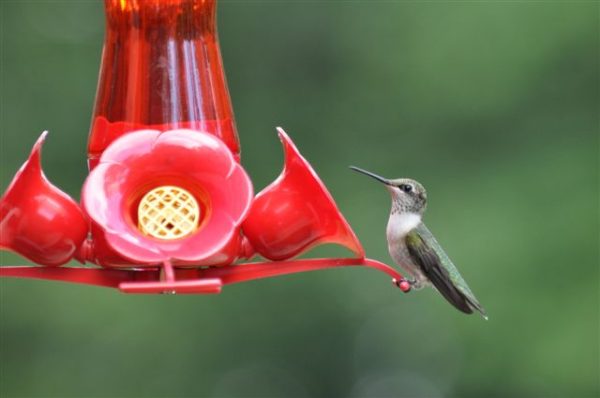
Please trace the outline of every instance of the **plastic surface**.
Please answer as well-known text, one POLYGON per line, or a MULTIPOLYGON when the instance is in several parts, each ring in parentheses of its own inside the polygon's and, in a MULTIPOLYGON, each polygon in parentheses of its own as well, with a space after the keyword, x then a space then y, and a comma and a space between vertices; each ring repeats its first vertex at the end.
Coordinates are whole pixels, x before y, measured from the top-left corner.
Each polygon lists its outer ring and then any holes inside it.
POLYGON ((88 160, 92 168, 97 164, 97 160, 110 143, 127 132, 146 128, 164 131, 179 128, 207 131, 223 140, 238 159, 240 149, 216 31, 216 0, 105 0, 106 30, 95 108, 88 144, 88 160))
POLYGON ((0 248, 13 250, 41 265, 61 265, 75 256, 80 262, 90 262, 105 268, 0 267, 0 277, 36 278, 111 287, 129 293, 218 293, 224 285, 287 274, 336 267, 361 266, 374 268, 392 277, 394 284, 404 291, 410 290, 410 285, 394 268, 366 257, 362 246, 322 182, 283 130, 278 129, 285 155, 285 166, 280 176, 253 199, 252 183, 239 163, 239 144, 215 29, 215 0, 105 0, 107 28, 94 114, 88 147, 88 160, 91 171, 83 187, 82 202, 87 218, 76 203, 46 180, 40 167, 40 149, 44 135, 37 142, 29 159, 18 173, 0 202, 0 248), (357 258, 288 260, 324 242, 339 244, 351 250, 357 258), (140 208, 140 202, 149 192, 158 187, 174 187, 176 191, 190 193, 193 200, 148 199, 140 208), (190 230, 182 224, 189 215, 181 209, 191 203, 197 205, 197 223, 190 230), (240 259, 249 258, 257 253, 275 262, 233 264, 240 259))
POLYGON ((279 137, 282 142, 285 156, 284 170, 278 178, 256 196, 248 216, 243 224, 243 231, 256 251, 266 258, 273 260, 287 259, 300 254, 319 244, 330 243, 338 244, 348 248, 359 258, 365 257, 364 249, 349 225, 337 207, 331 195, 310 165, 301 155, 291 140, 282 129, 278 128, 279 137))
POLYGON ((41 148, 47 134, 45 131, 36 142, 28 159, 17 173, 13 180, 0 200, 0 248, 14 251, 36 263, 48 266, 54 266, 61 265, 71 260, 87 235, 88 225, 80 208, 69 196, 50 183, 45 176, 41 168, 41 148))
MULTIPOLYGON (((146 130, 131 133, 113 142, 102 155, 100 162, 87 179, 83 193, 83 202, 97 232, 94 239, 81 244, 87 232, 87 224, 77 205, 45 180, 39 164, 39 152, 43 136, 36 145, 29 160, 15 178, 2 202, 20 210, 24 220, 35 219, 38 207, 17 206, 10 198, 27 198, 40 194, 43 204, 54 202, 45 199, 54 195, 65 202, 52 211, 64 218, 63 223, 47 223, 55 229, 33 228, 14 232, 12 240, 53 237, 70 237, 69 233, 76 232, 67 252, 26 247, 20 253, 41 264, 49 264, 47 257, 62 254, 61 261, 70 258, 80 245, 79 260, 91 261, 108 268, 80 268, 0 267, 0 277, 36 278, 117 288, 126 293, 158 293, 203 294, 220 292, 223 285, 293 273, 345 266, 364 266, 373 268, 390 275, 395 285, 405 292, 410 290, 410 284, 394 268, 377 261, 364 258, 362 247, 320 180, 286 134, 280 128, 279 133, 284 146, 286 165, 280 177, 253 200, 257 207, 250 210, 252 199, 252 184, 242 168, 222 141, 210 134, 196 131, 178 130, 165 132, 146 130), (187 237, 171 240, 163 240, 144 235, 135 218, 140 199, 159 183, 185 188, 202 206, 199 230, 187 237), (235 259, 252 256, 254 250, 253 243, 263 255, 288 259, 320 243, 340 243, 354 251, 358 258, 305 259, 231 265, 235 259), (246 223, 248 239, 241 239, 240 226, 247 214, 246 223), (44 233, 38 236, 30 231, 44 233)), ((14 225, 6 211, 2 217, 2 227, 14 225)))
POLYGON ((248 263, 222 267, 199 269, 175 269, 172 281, 161 280, 161 270, 151 268, 140 270, 73 268, 49 268, 16 266, 12 267, 0 267, 0 277, 27 278, 60 281, 78 284, 85 284, 113 288, 117 288, 126 293, 175 293, 179 294, 192 293, 199 294, 220 292, 222 286, 229 284, 239 283, 289 274, 341 267, 355 266, 372 268, 391 276, 393 284, 405 292, 410 291, 410 284, 393 268, 383 263, 370 259, 340 258, 342 259, 307 259, 277 262, 248 263))
POLYGON ((249 208, 253 197, 252 183, 242 168, 222 141, 210 134, 191 130, 175 130, 164 132, 153 130, 144 130, 130 133, 113 142, 104 152, 97 167, 91 172, 85 183, 82 194, 83 208, 96 225, 95 239, 101 233, 110 249, 129 261, 112 262, 111 257, 113 253, 101 245, 94 245, 92 262, 108 267, 145 266, 157 265, 170 260, 177 266, 228 265, 238 258, 241 242, 239 227, 249 208), (197 230, 187 236, 170 240, 154 238, 143 233, 138 226, 138 210, 141 199, 150 191, 164 185, 180 187, 192 194, 201 207, 201 217, 197 230))
POLYGON ((193 194, 181 187, 177 186, 159 186, 146 193, 138 204, 137 215, 138 229, 144 234, 158 239, 169 240, 179 239, 193 233, 198 229, 202 214, 201 214, 199 205, 193 194))

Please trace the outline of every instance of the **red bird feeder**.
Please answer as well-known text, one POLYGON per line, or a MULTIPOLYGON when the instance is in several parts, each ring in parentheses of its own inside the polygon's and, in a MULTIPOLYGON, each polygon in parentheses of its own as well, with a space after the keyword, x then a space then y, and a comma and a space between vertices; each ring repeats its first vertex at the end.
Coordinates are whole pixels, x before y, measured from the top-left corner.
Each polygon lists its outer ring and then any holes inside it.
POLYGON ((0 247, 18 253, 41 266, 0 266, 0 276, 35 278, 112 287, 131 293, 218 293, 223 285, 291 273, 343 266, 367 266, 386 272, 404 292, 411 287, 394 268, 366 257, 362 246, 319 177, 282 129, 278 129, 285 156, 284 170, 274 182, 255 196, 252 183, 240 162, 240 149, 215 28, 215 0, 106 0, 106 34, 94 116, 89 140, 88 157, 90 172, 83 186, 81 206, 46 180, 41 168, 41 149, 46 133, 36 142, 29 158, 18 172, 0 200, 0 247), (350 258, 292 259, 318 245, 327 243, 341 244, 355 255, 350 258), (73 259, 98 267, 57 267, 73 259), (245 262, 256 255, 269 259, 263 262, 245 262))

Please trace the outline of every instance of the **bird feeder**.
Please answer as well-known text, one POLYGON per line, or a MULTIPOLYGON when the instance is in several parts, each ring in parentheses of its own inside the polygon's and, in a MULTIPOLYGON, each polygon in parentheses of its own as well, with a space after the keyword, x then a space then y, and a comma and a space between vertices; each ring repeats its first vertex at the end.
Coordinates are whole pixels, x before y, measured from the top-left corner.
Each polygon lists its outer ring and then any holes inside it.
POLYGON ((252 182, 241 163, 239 142, 222 63, 215 22, 216 0, 105 0, 106 32, 96 100, 87 153, 89 173, 83 186, 80 205, 46 179, 41 167, 41 152, 46 133, 35 143, 30 155, 0 199, 0 248, 17 252, 38 266, 0 266, 0 276, 43 279, 111 287, 129 293, 217 293, 227 284, 299 272, 346 266, 370 267, 386 273, 403 292, 410 289, 408 282, 393 268, 378 261, 366 258, 363 247, 323 183, 283 129, 277 128, 285 157, 283 171, 273 183, 255 195, 252 182), (295 258, 318 245, 332 243, 346 247, 353 255, 347 258, 295 258), (59 267, 74 259, 85 265, 72 267, 59 267), (251 262, 259 255, 264 261, 251 262))

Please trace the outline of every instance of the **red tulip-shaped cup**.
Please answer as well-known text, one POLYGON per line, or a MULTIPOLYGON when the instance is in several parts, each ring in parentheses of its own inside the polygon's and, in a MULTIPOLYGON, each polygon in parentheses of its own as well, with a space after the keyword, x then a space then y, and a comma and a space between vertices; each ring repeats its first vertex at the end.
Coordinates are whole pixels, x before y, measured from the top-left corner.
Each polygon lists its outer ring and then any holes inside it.
POLYGON ((67 195, 49 182, 41 169, 41 147, 48 132, 44 132, 35 144, 28 159, 17 173, 6 191, 0 200, 0 249, 6 249, 16 252, 34 262, 38 264, 49 266, 56 266, 61 265, 71 260, 86 237, 88 232, 88 224, 79 205, 67 195))
POLYGON ((183 129, 164 132, 153 130, 143 130, 130 133, 116 140, 103 152, 98 165, 90 174, 84 185, 82 199, 84 210, 94 222, 94 230, 103 235, 93 239, 106 242, 110 248, 129 262, 124 264, 99 263, 109 267, 133 267, 162 265, 168 279, 172 279, 172 266, 228 265, 235 261, 241 250, 240 225, 250 206, 253 195, 252 184, 242 167, 237 163, 228 147, 219 139, 208 133, 183 129))
POLYGON ((279 137, 282 142, 285 156, 284 170, 276 180, 257 195, 253 203, 249 214, 243 225, 243 231, 255 250, 263 256, 271 260, 284 260, 295 256, 319 244, 330 243, 342 245, 349 249, 359 258, 364 258, 364 249, 349 225, 337 207, 332 197, 311 166, 303 157, 283 129, 278 128, 279 137))

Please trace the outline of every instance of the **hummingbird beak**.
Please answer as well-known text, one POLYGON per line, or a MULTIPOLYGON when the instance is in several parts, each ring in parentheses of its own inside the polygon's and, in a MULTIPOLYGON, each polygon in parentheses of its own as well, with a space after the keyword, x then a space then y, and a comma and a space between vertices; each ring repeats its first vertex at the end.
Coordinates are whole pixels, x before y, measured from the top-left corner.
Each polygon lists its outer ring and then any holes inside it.
POLYGON ((391 185, 391 181, 387 179, 371 172, 365 170, 354 166, 349 166, 349 168, 353 170, 371 177, 385 184, 386 185, 391 185))

